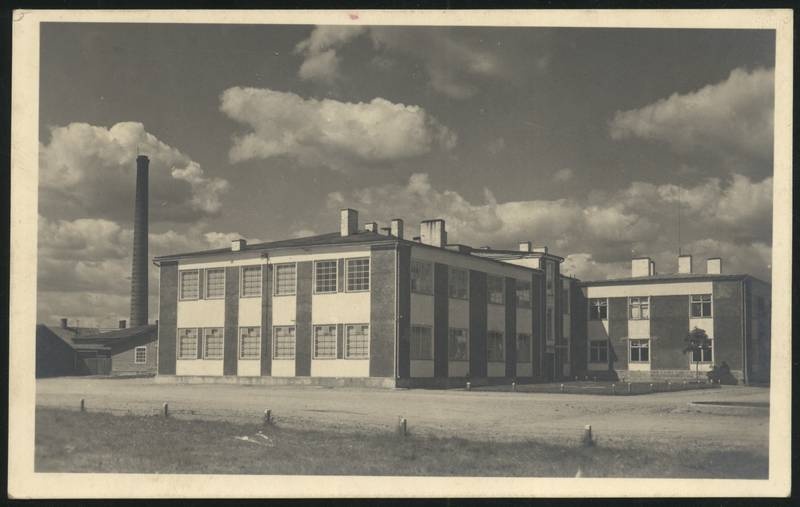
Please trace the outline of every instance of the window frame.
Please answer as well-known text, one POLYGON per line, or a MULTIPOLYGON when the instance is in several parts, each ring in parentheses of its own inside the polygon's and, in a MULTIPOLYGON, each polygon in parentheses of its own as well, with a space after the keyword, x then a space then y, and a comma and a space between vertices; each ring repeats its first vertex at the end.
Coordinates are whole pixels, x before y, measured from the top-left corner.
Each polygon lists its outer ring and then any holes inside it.
POLYGON ((338 326, 335 324, 316 324, 312 326, 312 360, 334 360, 338 358, 338 326), (317 329, 325 327, 333 329, 333 352, 331 356, 317 356, 317 329))
POLYGON ((313 276, 314 280, 313 287, 313 294, 325 295, 326 294, 336 294, 338 291, 339 272, 338 265, 339 264, 338 259, 323 259, 314 261, 314 270, 313 276), (333 263, 334 271, 333 290, 327 291, 318 291, 318 265, 322 263, 333 263))
MULTIPOLYGON (((238 360, 260 360, 261 356, 262 334, 260 326, 239 326, 238 347, 238 360), (256 349, 257 352, 255 357, 244 357, 244 349, 242 341, 245 337, 243 331, 250 329, 258 329, 258 345, 256 349)), ((248 338, 252 338, 249 335, 248 338)))
POLYGON ((496 363, 505 362, 507 354, 505 343, 505 332, 496 330, 488 330, 486 336, 486 359, 487 363, 494 362, 496 363), (500 349, 502 353, 500 358, 492 358, 490 352, 492 349, 491 344, 493 340, 499 337, 500 349))
MULTIPOLYGON (((589 298, 588 310, 589 314, 588 316, 588 320, 593 321, 608 321, 608 298, 601 298, 589 298), (598 305, 598 308, 605 308, 605 317, 599 315, 598 318, 594 318, 592 313, 593 305, 594 301, 605 303, 598 305)), ((598 314, 603 313, 598 311, 598 314)))
POLYGON ((263 290, 263 265, 250 265, 246 266, 242 266, 240 270, 240 298, 250 298, 261 297, 263 290), (245 270, 258 270, 258 274, 259 286, 258 294, 248 295, 244 293, 245 289, 245 270))
POLYGON ((410 327, 410 342, 412 343, 415 338, 415 329, 423 329, 427 330, 427 338, 429 343, 428 347, 428 357, 413 357, 412 355, 415 349, 411 344, 409 350, 409 354, 410 360, 434 360, 434 349, 433 330, 433 326, 424 324, 412 324, 410 327))
POLYGON ((516 308, 524 308, 531 309, 533 306, 533 294, 532 285, 531 281, 527 280, 516 280, 515 286, 515 290, 516 308), (522 304, 524 300, 519 297, 520 288, 523 284, 527 286, 527 294, 528 292, 527 304, 522 304))
POLYGON ((185 270, 180 270, 179 273, 178 295, 179 301, 194 301, 200 299, 200 283, 199 285, 200 276, 199 269, 187 269, 185 270), (197 290, 196 288, 197 295, 194 297, 184 297, 183 292, 184 294, 183 285, 184 287, 183 278, 184 274, 188 274, 189 273, 195 273, 197 276, 197 290))
POLYGON ((469 269, 450 266, 448 266, 448 298, 469 301, 469 287, 470 273, 469 269), (457 279, 453 275, 454 272, 460 272, 464 273, 464 292, 463 297, 454 293, 454 288, 453 280, 457 279))
POLYGON ((517 332, 516 349, 516 362, 525 364, 532 363, 532 334, 525 332, 523 333, 517 332), (520 360, 521 356, 520 351, 520 336, 526 336, 528 343, 528 353, 524 360, 520 360))
POLYGON ((288 325, 277 325, 273 327, 273 332, 272 359, 277 360, 294 360, 296 357, 296 326, 288 325), (279 329, 290 329, 295 331, 292 334, 292 341, 293 345, 291 355, 290 357, 281 355, 278 354, 278 347, 277 330, 279 329))
POLYGON ((272 295, 277 297, 286 296, 295 296, 297 292, 297 262, 289 262, 285 263, 278 263, 273 265, 273 270, 274 274, 273 279, 272 295), (294 282, 291 293, 283 293, 279 292, 278 273, 279 269, 283 267, 287 267, 292 265, 294 269, 294 282))
POLYGON ((628 319, 637 321, 642 320, 650 320, 650 296, 628 296, 628 319), (633 317, 633 310, 635 306, 639 308, 639 317, 633 317), (643 317, 642 307, 643 302, 647 310, 647 317, 643 317), (636 303, 633 302, 637 299, 636 303))
POLYGON ((505 277, 501 276, 487 274, 487 293, 486 298, 488 304, 505 305, 505 300, 506 282, 505 277), (492 285, 490 282, 491 279, 500 280, 500 301, 493 301, 492 298, 493 293, 492 290, 492 285))
POLYGON ((227 274, 225 268, 208 268, 204 270, 205 281, 204 279, 203 289, 204 293, 203 295, 203 299, 210 300, 219 300, 225 298, 225 292, 226 278, 227 274), (209 275, 213 272, 222 272, 222 292, 221 296, 215 296, 213 297, 209 296, 209 275))
POLYGON ((202 359, 205 360, 224 360, 225 334, 225 330, 224 326, 220 327, 209 327, 199 328, 198 339, 202 333, 203 342, 202 359), (208 341, 206 338, 206 331, 211 329, 220 329, 221 333, 220 335, 222 339, 222 351, 219 357, 208 357, 208 341))
POLYGON ((199 333, 201 332, 199 328, 185 327, 187 328, 178 328, 177 338, 176 355, 176 360, 182 360, 180 361, 191 360, 197 360, 198 350, 197 352, 198 346, 199 333), (194 342, 193 353, 185 357, 182 354, 181 331, 186 331, 189 330, 194 330, 194 342))
MULTIPOLYGON (((370 323, 348 323, 343 325, 343 331, 344 335, 342 344, 344 349, 342 352, 342 358, 349 360, 368 360, 370 357, 371 349, 370 345, 371 335, 370 323), (366 326, 367 330, 366 335, 366 355, 362 356, 351 356, 349 352, 349 343, 350 339, 349 328, 351 326, 366 326)), ((337 343, 338 341, 338 335, 337 337, 337 343)), ((337 358, 338 356, 338 350, 337 352, 337 358)))
POLYGON ((464 328, 448 327, 448 362, 468 362, 470 359, 470 349, 469 328, 464 328), (454 332, 460 331, 464 334, 466 346, 465 349, 466 355, 462 358, 453 357, 453 353, 456 348, 451 346, 451 341, 454 340, 454 332))
POLYGON ((650 338, 633 338, 628 340, 628 362, 635 364, 650 364, 651 360, 650 347, 650 338), (632 353, 634 349, 638 349, 640 359, 636 360, 632 359, 632 353), (647 360, 641 360, 641 352, 643 349, 647 349, 647 360), (637 342, 638 346, 634 348, 634 342, 637 342), (642 344, 646 344, 646 346, 642 346, 642 344))
POLYGON ((344 287, 346 292, 350 293, 369 292, 371 289, 371 261, 370 257, 355 257, 353 258, 346 258, 344 263, 345 279, 344 287), (350 289, 350 263, 354 261, 367 261, 367 288, 363 289, 350 289))
POLYGON ((690 294, 689 299, 689 318, 713 318, 714 311, 713 308, 713 294, 706 293, 702 294, 690 294), (693 315, 693 304, 699 304, 701 309, 701 315, 697 316, 693 315), (708 315, 702 315, 703 305, 707 303, 709 311, 708 315), (702 298, 708 296, 708 301, 701 300, 696 302, 694 300, 695 297, 702 298))
POLYGON ((134 347, 134 364, 146 364, 147 362, 147 347, 146 345, 144 346, 138 346, 134 347), (138 358, 138 352, 140 351, 144 351, 144 359, 140 361, 138 358))
POLYGON ((434 284, 435 284, 434 277, 433 263, 415 259, 411 259, 409 268, 410 284, 410 292, 412 293, 428 295, 433 295, 435 289, 434 284), (415 270, 414 269, 414 265, 422 265, 426 266, 428 275, 427 278, 426 291, 419 290, 419 288, 415 288, 413 283, 415 270))
POLYGON ((593 364, 608 364, 609 352, 609 343, 607 339, 603 339, 595 340, 589 339, 589 346, 588 363, 593 364), (591 356, 596 349, 598 352, 598 357, 595 361, 591 356), (599 356, 599 351, 602 350, 605 355, 605 359, 601 359, 599 356))
POLYGON ((708 341, 710 345, 708 348, 693 350, 690 360, 692 365, 696 363, 693 355, 698 351, 701 355, 701 360, 696 362, 698 362, 701 364, 712 364, 714 356, 714 339, 709 337, 708 341), (710 352, 710 358, 703 360, 703 358, 706 354, 706 352, 710 352))

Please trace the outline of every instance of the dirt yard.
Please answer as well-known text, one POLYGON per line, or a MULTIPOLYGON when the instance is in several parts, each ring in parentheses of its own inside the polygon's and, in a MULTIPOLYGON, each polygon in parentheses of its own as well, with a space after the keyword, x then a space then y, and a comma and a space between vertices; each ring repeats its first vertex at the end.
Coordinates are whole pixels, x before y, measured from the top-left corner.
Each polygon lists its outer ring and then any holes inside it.
POLYGON ((157 413, 166 401, 174 417, 258 423, 265 409, 270 409, 279 424, 296 429, 332 429, 369 432, 392 430, 399 415, 408 419, 409 430, 419 435, 462 438, 486 441, 513 441, 531 439, 572 445, 580 439, 585 425, 591 424, 599 445, 621 448, 631 445, 670 444, 689 450, 700 445, 706 449, 743 450, 766 455, 768 448, 768 419, 767 415, 737 416, 707 414, 690 411, 687 404, 691 401, 769 401, 769 389, 736 386, 710 390, 667 393, 627 397, 617 397, 567 394, 482 392, 454 390, 397 390, 287 386, 194 385, 157 384, 151 379, 126 379, 58 378, 37 380, 37 405, 43 407, 78 409, 81 397, 85 399, 87 410, 145 415, 157 413))

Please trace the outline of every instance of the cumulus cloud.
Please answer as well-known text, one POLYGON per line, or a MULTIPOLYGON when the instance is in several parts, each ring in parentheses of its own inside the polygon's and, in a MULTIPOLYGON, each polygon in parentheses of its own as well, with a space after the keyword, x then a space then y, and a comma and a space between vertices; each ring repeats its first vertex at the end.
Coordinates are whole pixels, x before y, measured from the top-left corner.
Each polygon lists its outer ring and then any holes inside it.
POLYGON ((135 192, 136 162, 137 151, 150 157, 149 183, 152 221, 184 221, 217 214, 221 207, 221 195, 228 189, 228 182, 224 179, 208 177, 199 164, 177 149, 166 144, 147 132, 141 123, 123 121, 109 128, 81 123, 75 123, 51 129, 49 142, 40 145, 40 202, 46 215, 100 216, 112 219, 130 219, 135 192))
POLYGON ((304 80, 319 81, 330 84, 336 81, 341 77, 339 71, 340 59, 336 52, 337 48, 342 46, 365 31, 365 27, 353 26, 316 26, 309 37, 296 45, 295 52, 305 55, 298 73, 299 77, 304 80))
POLYGON ((456 135, 419 106, 396 104, 378 97, 367 103, 349 103, 328 99, 305 99, 295 94, 264 89, 234 87, 224 91, 221 96, 221 110, 232 119, 246 126, 251 131, 234 137, 229 156, 233 162, 282 156, 290 157, 303 166, 324 166, 341 171, 371 165, 388 163, 418 156, 437 150, 451 150, 456 142, 456 135))
POLYGON ((725 156, 736 154, 763 159, 771 159, 773 145, 774 69, 757 69, 750 71, 737 67, 726 80, 686 94, 675 94, 640 108, 617 112, 610 123, 610 136, 616 140, 634 138, 664 142, 681 152, 698 151, 708 151, 725 156))
POLYGON ((569 168, 563 168, 554 172, 553 179, 558 182, 565 182, 569 181, 573 178, 574 174, 573 170, 569 168))
MULTIPOLYGON (((520 240, 532 240, 536 245, 548 245, 554 253, 567 256, 564 272, 588 279, 619 276, 628 272, 630 257, 646 255, 662 260, 664 269, 677 263, 677 187, 673 185, 655 185, 637 182, 609 196, 599 204, 567 199, 499 202, 487 188, 481 201, 470 201, 456 191, 434 188, 427 174, 419 173, 411 176, 405 184, 392 184, 356 189, 348 193, 334 192, 328 195, 328 210, 353 206, 372 219, 387 221, 398 216, 407 219, 411 231, 420 220, 439 217, 446 219, 449 241, 475 246, 488 245, 498 248, 512 248, 520 240)), ((693 187, 680 189, 682 195, 690 196, 681 212, 684 223, 681 234, 684 251, 708 256, 725 255, 730 252, 725 247, 731 240, 760 254, 747 263, 743 254, 731 256, 728 265, 732 271, 748 272, 757 276, 768 277, 769 266, 762 261, 771 241, 771 178, 758 183, 737 174, 730 181, 708 180, 693 187), (734 209, 732 205, 743 194, 749 195, 745 205, 734 209), (715 245, 720 245, 718 253, 713 251, 715 245)))

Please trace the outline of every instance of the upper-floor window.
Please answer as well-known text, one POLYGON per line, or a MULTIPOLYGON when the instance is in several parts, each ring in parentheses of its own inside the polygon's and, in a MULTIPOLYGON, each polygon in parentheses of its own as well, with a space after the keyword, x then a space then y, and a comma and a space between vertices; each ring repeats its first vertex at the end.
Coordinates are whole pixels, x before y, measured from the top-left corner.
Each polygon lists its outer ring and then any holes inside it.
POLYGON ((500 362, 505 360, 505 352, 504 333, 500 331, 489 331, 487 334, 487 361, 492 362, 500 362))
POLYGON ((432 294, 433 290, 433 281, 432 264, 426 262, 416 261, 412 261, 410 266, 411 276, 411 288, 412 292, 427 294, 432 294))
POLYGON ((433 351, 432 330, 431 326, 423 325, 412 325, 411 328, 410 353, 410 359, 415 360, 429 360, 433 359, 433 351))
POLYGON ((362 259, 348 259, 346 264, 347 284, 346 291, 368 291, 370 287, 370 262, 368 258, 362 259))
POLYGON ((449 288, 449 297, 459 299, 468 299, 468 287, 469 273, 467 269, 451 268, 449 270, 448 284, 449 288))
POLYGON ((296 263, 289 263, 287 264, 277 264, 275 267, 275 284, 274 295, 294 295, 296 291, 296 263))
POLYGON ((239 359, 259 359, 261 354, 261 347, 260 343, 261 335, 261 327, 240 327, 239 359))
POLYGON ((712 317, 712 299, 711 294, 704 294, 702 295, 691 295, 691 317, 712 317))
POLYGON ((469 349, 468 330, 459 328, 449 328, 448 343, 448 358, 452 361, 467 361, 469 358, 469 349))
POLYGON ((527 333, 518 333, 517 338, 517 363, 531 363, 531 348, 532 336, 527 333))
POLYGON ((531 283, 528 281, 524 281, 516 280, 516 292, 517 306, 523 308, 530 308, 532 303, 531 294, 531 283))
POLYGON ((274 359, 295 359, 295 346, 296 342, 295 335, 295 326, 276 326, 273 333, 274 337, 274 359))
POLYGON ((590 340, 589 361, 591 363, 608 363, 608 340, 590 340))
POLYGON ((225 293, 225 270, 220 268, 221 269, 210 269, 206 270, 206 299, 219 299, 224 297, 225 293))
POLYGON ((608 302, 606 298, 591 298, 589 301, 589 316, 590 320, 607 320, 608 316, 608 302))
POLYGON ((504 278, 490 275, 487 278, 487 282, 488 302, 495 304, 504 304, 505 301, 504 278))
POLYGON ((634 320, 647 320, 650 318, 649 305, 649 297, 629 297, 629 319, 634 320))
POLYGON ((180 272, 180 299, 185 300, 198 299, 199 295, 199 272, 196 270, 186 270, 180 272))
POLYGON ((249 266, 242 268, 242 284, 241 297, 256 297, 261 295, 261 266, 249 266))
POLYGON ((315 261, 315 293, 332 293, 337 291, 337 260, 329 260, 327 261, 315 261))
POLYGON ((204 359, 222 359, 224 356, 224 341, 223 328, 202 328, 203 338, 203 344, 204 348, 203 355, 204 359))
POLYGON ((369 358, 369 324, 347 324, 345 327, 345 344, 344 357, 347 359, 365 359, 369 358))

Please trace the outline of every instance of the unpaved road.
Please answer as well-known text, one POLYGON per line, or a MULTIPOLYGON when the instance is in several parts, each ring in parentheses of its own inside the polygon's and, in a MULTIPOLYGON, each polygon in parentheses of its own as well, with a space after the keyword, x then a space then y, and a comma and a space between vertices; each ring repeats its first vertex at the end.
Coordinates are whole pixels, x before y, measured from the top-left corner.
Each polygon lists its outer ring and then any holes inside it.
POLYGON ((270 386, 157 384, 151 379, 65 378, 37 379, 37 406, 78 409, 81 397, 86 400, 87 410, 155 414, 165 401, 175 416, 240 421, 259 421, 265 408, 271 409, 279 424, 304 428, 382 431, 392 428, 400 414, 407 419, 410 432, 486 440, 509 440, 530 439, 565 442, 579 440, 585 424, 591 424, 595 435, 607 446, 635 442, 640 444, 673 442, 682 447, 691 447, 693 442, 733 449, 768 450, 768 416, 715 415, 692 412, 686 407, 689 401, 769 401, 769 389, 727 386, 720 389, 615 397, 592 395, 460 391, 351 388, 328 388, 312 386, 270 386))

